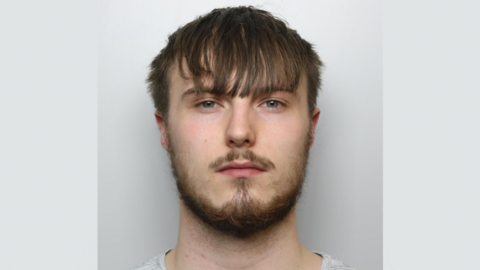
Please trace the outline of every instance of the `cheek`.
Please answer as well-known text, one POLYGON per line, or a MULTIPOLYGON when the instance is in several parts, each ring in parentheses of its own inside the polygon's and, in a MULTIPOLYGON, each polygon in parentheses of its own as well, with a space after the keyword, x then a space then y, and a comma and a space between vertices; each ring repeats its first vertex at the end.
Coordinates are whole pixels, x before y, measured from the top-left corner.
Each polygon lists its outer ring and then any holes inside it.
POLYGON ((209 141, 212 141, 217 138, 220 131, 219 119, 220 119, 223 113, 219 111, 212 113, 206 114, 196 113, 192 113, 191 110, 179 110, 177 113, 176 121, 172 123, 173 129, 176 136, 184 142, 182 143, 192 146, 196 146, 209 141))
POLYGON ((189 121, 178 122, 172 125, 170 135, 175 151, 182 156, 185 161, 191 164, 200 163, 204 165, 216 157, 215 152, 218 143, 221 139, 220 134, 222 134, 217 125, 210 124, 206 124, 200 121, 195 121, 195 119, 189 119, 189 121))
POLYGON ((218 128, 214 125, 210 125, 197 121, 191 121, 183 125, 177 129, 178 134, 176 135, 182 140, 186 147, 194 147, 192 148, 200 147, 205 144, 213 142, 218 141, 220 132, 218 128))
POLYGON ((265 126, 271 131, 263 133, 265 134, 259 142, 259 146, 262 145, 262 148, 268 156, 270 156, 278 168, 283 168, 289 170, 295 164, 300 161, 299 156, 304 154, 307 148, 309 140, 309 127, 308 123, 305 124, 299 123, 297 117, 296 121, 291 121, 285 122, 281 125, 269 125, 265 126))
POLYGON ((277 146, 281 148, 295 148, 299 145, 303 145, 305 139, 309 133, 309 125, 307 121, 298 122, 299 117, 291 117, 287 118, 284 118, 279 121, 265 121, 264 124, 265 128, 263 129, 265 134, 266 142, 270 142, 271 146, 277 146))

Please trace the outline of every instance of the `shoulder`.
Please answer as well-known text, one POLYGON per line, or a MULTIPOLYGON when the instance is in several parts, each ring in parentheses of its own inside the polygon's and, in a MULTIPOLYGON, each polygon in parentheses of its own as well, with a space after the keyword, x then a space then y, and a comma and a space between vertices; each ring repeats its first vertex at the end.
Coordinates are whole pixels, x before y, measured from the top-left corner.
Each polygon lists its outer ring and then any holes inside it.
POLYGON ((138 265, 131 269, 132 270, 164 270, 164 269, 161 265, 160 260, 162 259, 162 255, 158 255, 147 261, 138 265))
POLYGON ((354 268, 344 263, 338 259, 322 252, 315 252, 314 250, 314 253, 318 254, 323 257, 323 260, 321 270, 355 270, 354 268))

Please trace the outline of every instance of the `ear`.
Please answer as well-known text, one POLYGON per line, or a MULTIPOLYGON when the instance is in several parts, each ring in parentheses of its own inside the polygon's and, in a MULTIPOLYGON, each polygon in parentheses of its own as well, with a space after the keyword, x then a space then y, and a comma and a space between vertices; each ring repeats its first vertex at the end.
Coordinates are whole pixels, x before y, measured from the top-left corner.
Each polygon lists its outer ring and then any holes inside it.
POLYGON ((168 133, 166 124, 166 120, 163 117, 161 113, 157 110, 155 112, 155 117, 158 128, 161 134, 161 143, 163 148, 168 152, 169 152, 169 145, 167 133, 168 133))
POLYGON ((318 122, 318 121, 320 114, 321 111, 320 110, 318 107, 314 107, 316 108, 313 111, 311 121, 310 139, 309 146, 311 148, 313 144, 315 135, 315 129, 318 122))

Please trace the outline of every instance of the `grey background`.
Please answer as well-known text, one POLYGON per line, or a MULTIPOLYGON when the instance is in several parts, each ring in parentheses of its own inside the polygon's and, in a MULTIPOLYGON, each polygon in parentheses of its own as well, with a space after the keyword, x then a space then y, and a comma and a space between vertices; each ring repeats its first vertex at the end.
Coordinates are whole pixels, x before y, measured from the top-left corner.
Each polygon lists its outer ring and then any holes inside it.
POLYGON ((311 151, 309 171, 303 197, 298 206, 299 235, 302 243, 313 250, 324 251, 359 269, 382 269, 382 59, 381 8, 380 1, 249 1, 100 1, 99 51, 98 142, 98 261, 100 270, 128 269, 174 246, 176 242, 178 221, 178 201, 166 154, 160 144, 160 136, 155 124, 152 103, 147 93, 145 81, 149 63, 164 45, 168 35, 184 24, 216 7, 243 5, 259 5, 284 19, 306 39, 316 45, 316 49, 326 66, 323 75, 323 89, 319 95, 318 104, 322 111, 317 128, 315 144, 311 151))

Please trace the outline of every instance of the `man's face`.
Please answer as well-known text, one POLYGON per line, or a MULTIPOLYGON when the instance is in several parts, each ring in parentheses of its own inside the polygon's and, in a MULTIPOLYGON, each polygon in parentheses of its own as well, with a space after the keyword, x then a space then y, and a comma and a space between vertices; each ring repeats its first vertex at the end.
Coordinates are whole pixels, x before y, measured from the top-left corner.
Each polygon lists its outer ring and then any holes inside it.
POLYGON ((171 73, 170 90, 170 104, 168 125, 158 112, 156 118, 162 134, 162 145, 170 154, 173 172, 176 179, 181 199, 188 209, 209 225, 223 232, 240 237, 247 237, 283 219, 290 211, 295 204, 301 191, 309 149, 313 141, 313 132, 320 112, 317 107, 312 116, 308 111, 306 79, 302 78, 296 93, 281 91, 264 96, 230 97, 226 95, 216 96, 209 93, 196 94, 193 90, 193 81, 182 78, 175 66, 171 73))

